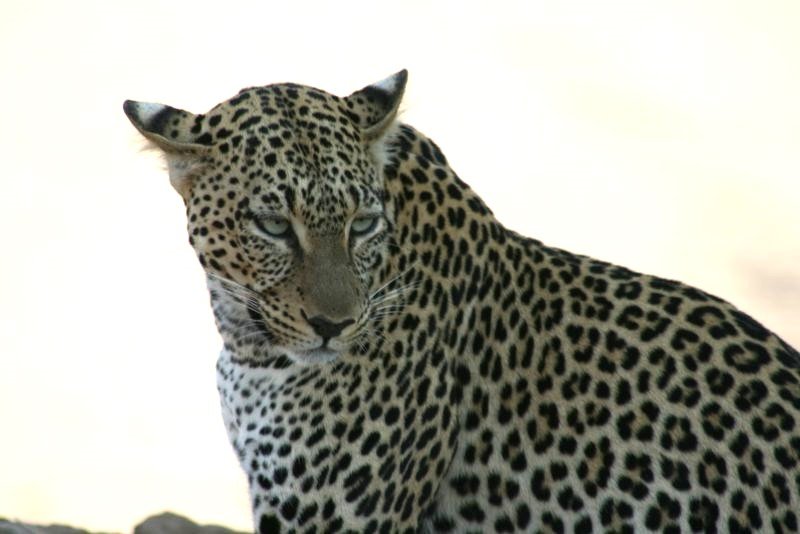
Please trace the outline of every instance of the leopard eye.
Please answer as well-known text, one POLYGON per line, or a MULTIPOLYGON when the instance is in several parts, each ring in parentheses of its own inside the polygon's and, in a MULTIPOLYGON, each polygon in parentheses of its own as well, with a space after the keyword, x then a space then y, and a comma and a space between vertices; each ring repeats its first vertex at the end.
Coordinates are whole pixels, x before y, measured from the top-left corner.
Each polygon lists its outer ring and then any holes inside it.
POLYGON ((375 215, 367 215, 365 216, 357 217, 351 221, 350 230, 351 235, 362 236, 373 232, 377 226, 379 219, 379 217, 375 215))
POLYGON ((280 238, 286 237, 290 234, 291 224, 287 219, 281 217, 272 216, 253 220, 257 228, 263 233, 271 237, 280 238))

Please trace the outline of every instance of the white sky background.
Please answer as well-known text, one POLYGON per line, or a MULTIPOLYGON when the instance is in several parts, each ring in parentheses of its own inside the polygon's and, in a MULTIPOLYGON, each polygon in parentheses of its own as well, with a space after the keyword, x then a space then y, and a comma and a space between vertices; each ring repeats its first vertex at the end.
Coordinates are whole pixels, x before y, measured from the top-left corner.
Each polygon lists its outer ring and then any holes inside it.
POLYGON ((182 204, 154 154, 138 152, 141 142, 120 109, 123 99, 153 100, 201 113, 245 86, 295 80, 343 95, 405 67, 411 71, 403 118, 436 140, 464 180, 474 186, 506 225, 556 246, 691 283, 730 300, 796 345, 800 345, 800 6, 794 0, 750 2, 642 1, 330 2, 159 2, 6 0, 0 8, 0 244, 0 515, 126 532, 141 518, 168 508, 201 521, 250 528, 245 483, 226 440, 215 392, 214 364, 219 347, 200 268, 187 242, 182 204))

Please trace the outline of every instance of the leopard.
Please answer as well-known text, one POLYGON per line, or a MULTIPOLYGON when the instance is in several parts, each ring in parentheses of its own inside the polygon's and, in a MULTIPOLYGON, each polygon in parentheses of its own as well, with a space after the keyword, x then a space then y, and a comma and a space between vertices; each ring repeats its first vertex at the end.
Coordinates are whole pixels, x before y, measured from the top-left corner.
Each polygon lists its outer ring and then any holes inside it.
MULTIPOLYGON (((204 271, 212 310, 223 345, 216 368, 224 426, 247 479, 254 531, 320 533, 561 532, 798 532, 800 504, 800 354, 776 334, 728 302, 691 286, 549 246, 505 227, 473 189, 453 171, 438 144, 398 118, 408 76, 405 70, 342 97, 306 85, 283 83, 247 88, 202 115, 156 103, 125 101, 123 108, 134 127, 165 157, 170 181, 185 203, 189 241, 204 271)), ((473 135, 496 138, 478 126, 473 135)))

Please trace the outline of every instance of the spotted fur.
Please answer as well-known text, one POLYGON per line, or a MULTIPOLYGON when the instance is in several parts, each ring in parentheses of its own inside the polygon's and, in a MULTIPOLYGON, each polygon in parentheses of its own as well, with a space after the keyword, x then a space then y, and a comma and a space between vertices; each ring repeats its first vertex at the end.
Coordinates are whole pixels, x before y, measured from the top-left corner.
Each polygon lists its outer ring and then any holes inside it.
POLYGON ((283 84, 247 89, 202 116, 155 104, 127 102, 124 109, 135 126, 166 153, 172 182, 186 202, 190 241, 208 275, 211 302, 224 346, 218 364, 219 389, 228 434, 249 480, 255 525, 259 533, 284 532, 797 532, 800 497, 800 354, 734 306, 697 289, 553 248, 504 228, 478 196, 454 174, 437 145, 414 129, 394 120, 406 80, 405 71, 344 98, 299 85, 283 84))

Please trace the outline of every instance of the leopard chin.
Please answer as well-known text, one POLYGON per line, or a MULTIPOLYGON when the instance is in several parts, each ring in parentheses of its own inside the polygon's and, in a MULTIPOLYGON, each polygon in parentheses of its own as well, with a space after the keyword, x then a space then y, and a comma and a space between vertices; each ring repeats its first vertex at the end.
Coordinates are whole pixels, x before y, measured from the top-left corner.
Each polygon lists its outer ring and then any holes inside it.
POLYGON ((301 351, 286 351, 287 356, 294 362, 300 365, 304 365, 308 366, 313 365, 330 363, 340 358, 341 352, 333 350, 322 345, 321 347, 309 350, 301 351))

